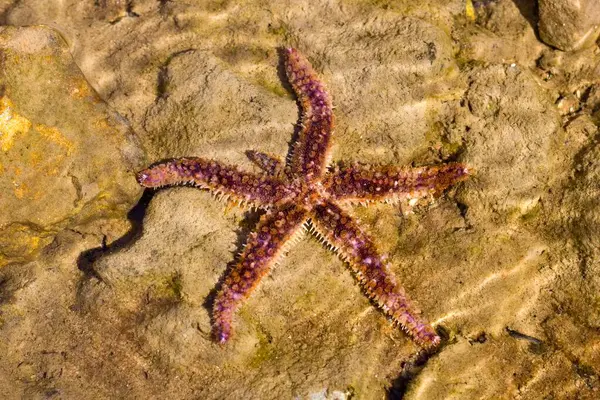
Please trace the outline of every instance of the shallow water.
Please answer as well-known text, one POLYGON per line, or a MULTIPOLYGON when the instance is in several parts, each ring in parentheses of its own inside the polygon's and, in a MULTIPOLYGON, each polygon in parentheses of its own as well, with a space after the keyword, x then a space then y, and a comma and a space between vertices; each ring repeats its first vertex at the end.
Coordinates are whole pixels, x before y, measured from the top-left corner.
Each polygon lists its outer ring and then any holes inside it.
POLYGON ((600 389, 599 280, 597 231, 598 165, 597 127, 600 104, 600 52, 597 45, 567 54, 546 46, 536 37, 534 11, 521 1, 474 2, 470 12, 462 1, 388 2, 311 2, 45 1, 0 1, 1 22, 15 26, 47 25, 61 34, 64 43, 47 30, 37 39, 2 30, 2 95, 12 101, 11 119, 0 119, 0 139, 13 138, 0 159, 1 206, 8 211, 0 220, 0 325, 0 384, 9 398, 350 398, 461 399, 484 398, 594 398, 600 389), (211 158, 257 172, 244 153, 250 149, 285 158, 300 113, 284 74, 279 47, 294 46, 308 57, 333 98, 336 123, 331 162, 413 165, 460 161, 474 171, 473 176, 434 199, 410 203, 346 206, 389 257, 393 273, 444 340, 439 350, 429 357, 418 356, 419 348, 365 298, 344 262, 308 234, 298 239, 234 317, 235 335, 225 347, 211 341, 210 306, 216 286, 258 220, 260 212, 229 206, 203 190, 176 187, 142 195, 133 175, 139 168, 166 158, 192 156, 211 158), (74 149, 84 162, 74 170, 65 146, 57 145, 35 125, 55 128, 73 142, 92 136, 96 141, 74 149), (111 167, 96 162, 98 149, 109 143, 111 167), (8 124, 16 114, 33 122, 31 131, 8 124), (19 96, 14 81, 28 75, 27 95, 19 96), (66 88, 45 101, 51 83, 66 88), (35 68, 54 68, 51 77, 36 73, 35 68), (90 179, 72 183, 79 172, 90 179), (35 154, 24 151, 32 144, 40 148, 35 154), (42 160, 57 161, 54 170, 42 160))

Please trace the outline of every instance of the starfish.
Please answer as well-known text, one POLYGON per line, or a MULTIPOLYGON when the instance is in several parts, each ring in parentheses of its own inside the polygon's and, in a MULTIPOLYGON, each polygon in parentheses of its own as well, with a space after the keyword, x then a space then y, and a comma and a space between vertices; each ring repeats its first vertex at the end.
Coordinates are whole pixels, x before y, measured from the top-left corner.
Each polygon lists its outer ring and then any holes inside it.
POLYGON ((189 185, 208 190, 215 195, 225 197, 241 206, 252 206, 265 211, 240 254, 236 264, 225 274, 221 288, 214 301, 212 313, 214 338, 220 343, 226 343, 231 337, 234 312, 249 295, 265 275, 303 231, 307 230, 329 245, 351 269, 366 294, 392 321, 400 326, 421 347, 428 349, 438 347, 440 338, 429 323, 422 318, 391 271, 387 256, 380 253, 372 239, 344 207, 344 203, 368 203, 374 201, 396 202, 438 195, 452 185, 467 178, 469 174, 468 168, 459 162, 413 168, 393 165, 373 166, 358 164, 329 166, 329 162, 334 122, 331 97, 306 58, 295 49, 289 48, 283 51, 286 74, 301 107, 300 132, 285 164, 276 157, 257 151, 246 151, 247 157, 263 171, 259 174, 244 171, 217 161, 195 157, 180 158, 161 162, 139 172, 137 181, 143 186, 149 188, 178 185, 189 185))

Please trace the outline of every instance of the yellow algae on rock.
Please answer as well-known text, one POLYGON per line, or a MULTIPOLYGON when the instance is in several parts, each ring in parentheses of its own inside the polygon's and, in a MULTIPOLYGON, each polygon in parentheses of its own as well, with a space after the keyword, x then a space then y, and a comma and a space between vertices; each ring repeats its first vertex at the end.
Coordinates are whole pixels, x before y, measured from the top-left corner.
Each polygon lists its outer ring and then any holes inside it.
POLYGON ((59 232, 66 228, 84 229, 90 224, 101 226, 109 219, 123 219, 140 192, 132 173, 137 169, 143 154, 139 149, 129 126, 100 100, 72 60, 66 44, 59 34, 48 28, 39 26, 26 28, 0 27, 0 58, 2 65, 0 72, 0 141, 2 170, 0 174, 0 208, 11 212, 0 213, 0 265, 29 260, 59 232), (103 127, 97 127, 96 121, 103 121, 103 127))
POLYGON ((27 261, 43 247, 52 241, 51 233, 37 230, 35 226, 29 226, 16 223, 18 224, 12 224, 2 230, 2 235, 0 235, 0 268, 11 262, 18 262, 27 261))
POLYGON ((42 124, 36 124, 35 128, 42 136, 50 141, 54 142, 59 145, 65 149, 68 156, 72 154, 75 146, 74 146, 73 142, 66 138, 58 129, 54 127, 50 127, 42 124))
POLYGON ((465 9, 465 14, 468 20, 473 21, 476 19, 475 9, 473 5, 472 0, 466 0, 465 9))
POLYGON ((17 134, 27 132, 31 127, 31 122, 27 119, 21 116, 15 112, 13 104, 8 97, 2 96, 0 99, 0 148, 3 152, 7 152, 12 147, 17 134))

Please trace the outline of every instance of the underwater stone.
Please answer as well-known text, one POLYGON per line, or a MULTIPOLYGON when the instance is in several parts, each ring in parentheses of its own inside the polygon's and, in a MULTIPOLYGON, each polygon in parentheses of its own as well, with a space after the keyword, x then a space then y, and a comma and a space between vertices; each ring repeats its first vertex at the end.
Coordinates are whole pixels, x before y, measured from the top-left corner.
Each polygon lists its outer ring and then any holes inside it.
POLYGON ((127 123, 104 103, 89 84, 71 57, 67 44, 57 32, 47 27, 0 27, 0 181, 0 209, 9 211, 0 214, 0 266, 29 260, 62 229, 97 225, 108 220, 119 220, 126 226, 125 215, 141 192, 130 172, 140 165, 143 155, 127 123))
POLYGON ((600 3, 596 0, 539 0, 539 20, 538 25, 540 38, 546 43, 563 51, 569 51, 591 46, 596 40, 600 34, 600 3))

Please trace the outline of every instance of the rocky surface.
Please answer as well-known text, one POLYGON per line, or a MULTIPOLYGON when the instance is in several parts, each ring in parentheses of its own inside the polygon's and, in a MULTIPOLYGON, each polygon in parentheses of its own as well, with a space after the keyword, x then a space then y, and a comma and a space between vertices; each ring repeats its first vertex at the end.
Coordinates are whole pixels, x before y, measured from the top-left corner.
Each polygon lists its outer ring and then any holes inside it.
POLYGON ((594 45, 600 34, 600 3, 594 0, 538 0, 539 18, 539 32, 541 40, 554 47, 566 51, 575 50, 594 45))
MULTIPOLYGON (((476 176, 429 205, 417 206, 410 214, 388 205, 352 209, 391 258, 394 270, 409 293, 444 335, 445 344, 432 358, 418 358, 416 346, 368 303, 339 258, 308 237, 296 244, 237 313, 235 339, 224 348, 211 342, 208 304, 219 279, 258 217, 255 213, 229 207, 200 190, 180 188, 145 194, 128 215, 131 229, 122 216, 138 193, 125 149, 129 131, 117 123, 113 134, 69 136, 76 129, 95 130, 90 108, 106 115, 106 107, 77 72, 60 37, 45 28, 2 29, 38 38, 19 42, 48 56, 13 58, 12 78, 28 88, 4 90, 2 108, 13 110, 10 119, 0 119, 4 142, 24 146, 18 157, 28 156, 26 144, 41 146, 40 165, 60 162, 67 148, 35 125, 53 126, 69 140, 99 140, 80 144, 86 162, 69 161, 58 177, 37 182, 41 200, 18 203, 23 209, 0 218, 45 218, 52 231, 31 250, 31 232, 14 223, 0 241, 11 244, 11 262, 0 269, 0 389, 16 398, 260 398, 382 398, 427 399, 450 398, 597 398, 600 387, 597 224, 598 126, 600 119, 600 51, 594 43, 578 52, 565 53, 539 42, 533 4, 525 1, 405 1, 278 2, 64 1, 0 1, 0 22, 15 25, 48 24, 61 32, 78 67, 101 97, 129 122, 146 150, 149 162, 182 155, 211 157, 252 169, 243 151, 253 149, 285 156, 299 112, 282 74, 277 46, 293 45, 307 55, 333 95, 336 117, 333 160, 426 164, 458 159, 472 166, 476 176), (110 189, 122 187, 123 199, 106 206, 73 207, 69 173, 100 185, 103 176, 112 176, 110 189), (58 53, 79 84, 61 82, 55 69, 38 68, 36 62, 53 64, 58 53), (46 91, 31 88, 52 84, 59 107, 50 107, 46 91), (74 88, 87 87, 89 95, 73 101, 74 88)), ((31 159, 14 157, 12 165, 28 166, 31 159)), ((41 174, 31 166, 30 177, 41 174)))
POLYGON ((142 165, 143 154, 128 124, 102 101, 90 86, 73 61, 66 44, 58 32, 44 27, 21 28, 0 27, 0 69, 0 145, 2 157, 0 161, 0 208, 4 210, 0 218, 0 266, 29 259, 51 242, 55 234, 65 229, 89 229, 99 234, 103 231, 112 236, 118 236, 127 230, 125 215, 141 193, 130 173, 142 165), (125 223, 120 232, 114 230, 125 223))

